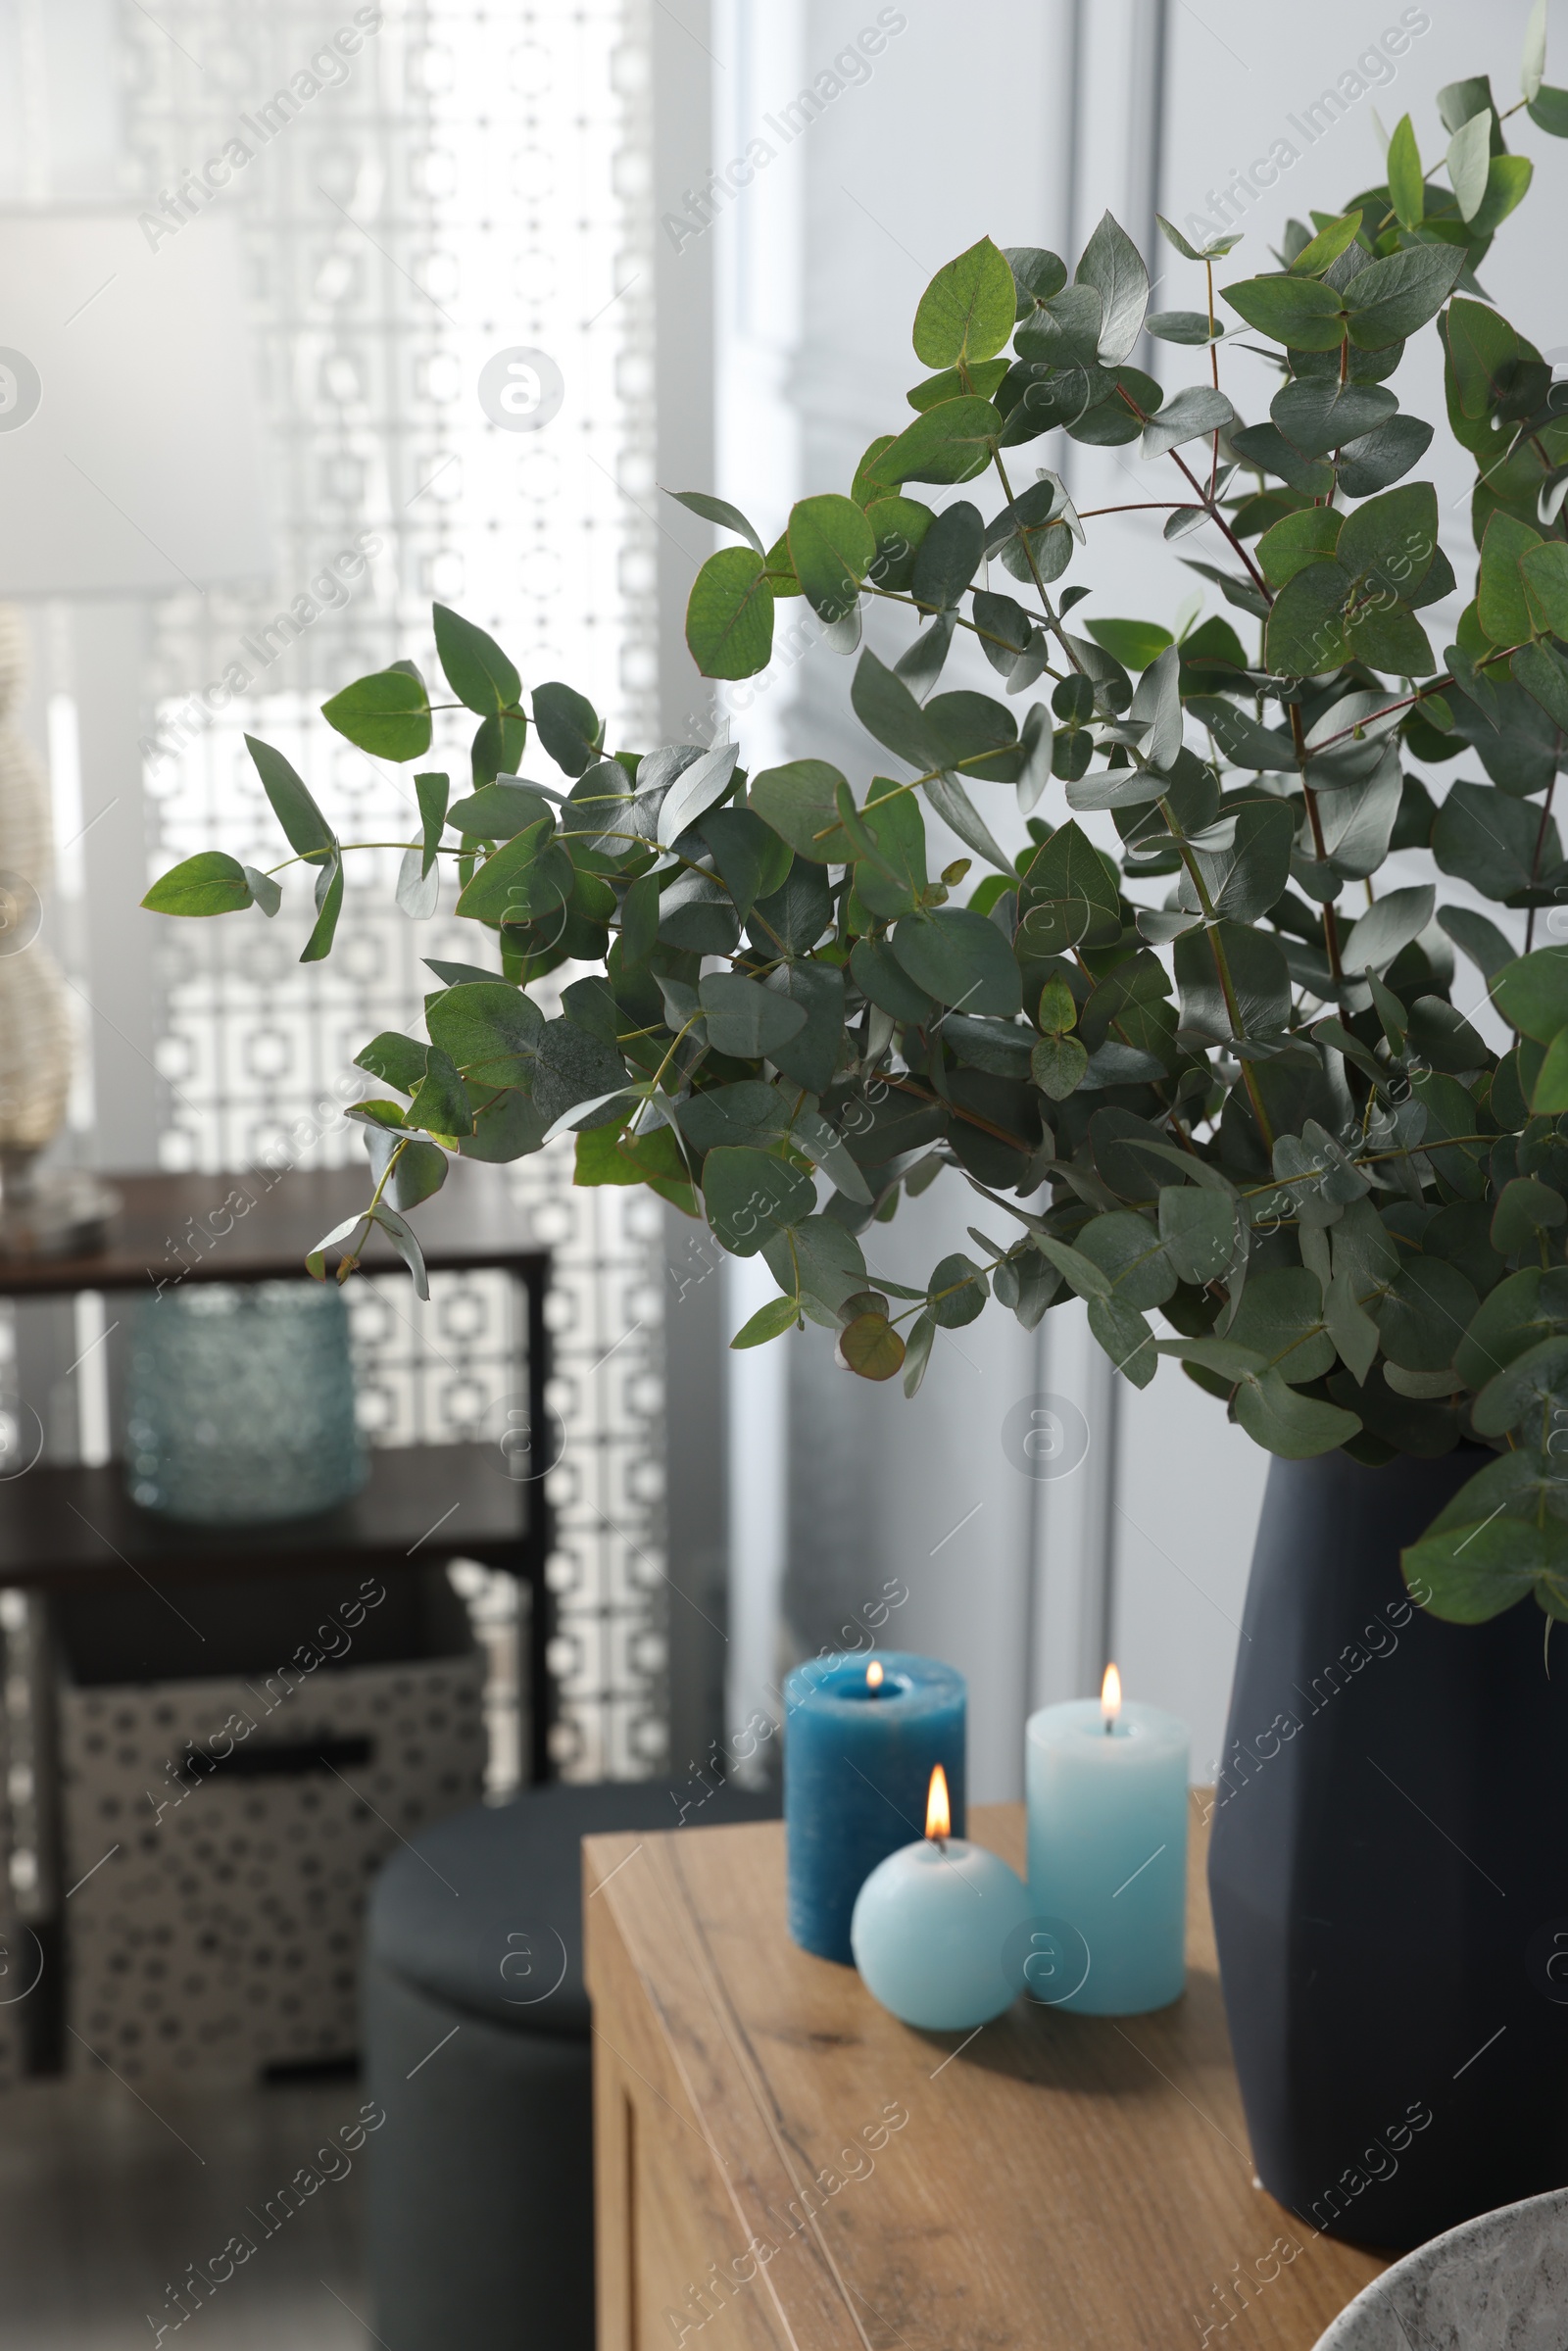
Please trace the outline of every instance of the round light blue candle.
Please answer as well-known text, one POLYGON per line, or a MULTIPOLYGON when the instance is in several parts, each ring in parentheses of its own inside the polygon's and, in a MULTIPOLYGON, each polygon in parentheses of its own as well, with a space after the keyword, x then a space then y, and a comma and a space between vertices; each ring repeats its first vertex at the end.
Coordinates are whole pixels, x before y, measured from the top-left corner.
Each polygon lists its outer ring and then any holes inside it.
POLYGON ((1182 1722, 1155 1707, 1129 1700, 1108 1724, 1101 1700, 1087 1699, 1049 1707, 1029 1718, 1026 1736, 1029 1892, 1042 1955, 1039 1967, 1025 1970, 1035 1995, 1086 2014, 1131 2015, 1166 2006, 1185 1988, 1185 1924, 1189 1734, 1182 1722), (1048 1946, 1053 1926, 1072 1931, 1057 1940, 1072 1947, 1056 1955, 1048 1946), (1077 1986, 1056 1999, 1040 1986, 1061 1979, 1077 1986))
POLYGON ((960 1674, 937 1660, 906 1652, 883 1651, 874 1656, 839 1654, 806 1661, 785 1680, 784 1800, 788 1854, 788 1919, 791 1937, 809 1953, 853 1965, 851 1924, 857 1895, 878 1862, 923 1835, 932 1768, 941 1763, 948 1780, 955 1831, 961 1836, 965 1821, 966 1687, 960 1674))
POLYGON ((1031 1903, 1023 1883, 999 1856, 962 1838, 927 1837, 887 1857, 869 1876, 857 1898, 851 1929, 856 1962, 864 1983, 881 2004, 908 2025, 927 2031, 966 2031, 987 2023, 1009 2006, 1021 1986, 1016 1954, 1030 1918, 1031 1903))

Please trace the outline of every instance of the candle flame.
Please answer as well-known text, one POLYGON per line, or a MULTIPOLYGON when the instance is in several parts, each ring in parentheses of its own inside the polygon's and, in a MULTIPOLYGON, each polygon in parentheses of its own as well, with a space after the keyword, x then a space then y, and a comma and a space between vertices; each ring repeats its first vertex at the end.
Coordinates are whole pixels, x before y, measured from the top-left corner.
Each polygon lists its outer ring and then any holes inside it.
POLYGON ((951 1812, 948 1787, 944 1768, 939 1762, 932 1770, 929 1788, 925 1834, 928 1838, 944 1841, 951 1834, 951 1812))
POLYGON ((880 1688, 884 1679, 884 1669, 880 1661, 873 1659, 867 1666, 866 1683, 868 1688, 874 1690, 880 1688))
POLYGON ((1102 1683, 1101 1701, 1102 1720, 1108 1730, 1119 1717, 1122 1705, 1122 1691, 1120 1676, 1116 1666, 1113 1662, 1107 1664, 1102 1683))

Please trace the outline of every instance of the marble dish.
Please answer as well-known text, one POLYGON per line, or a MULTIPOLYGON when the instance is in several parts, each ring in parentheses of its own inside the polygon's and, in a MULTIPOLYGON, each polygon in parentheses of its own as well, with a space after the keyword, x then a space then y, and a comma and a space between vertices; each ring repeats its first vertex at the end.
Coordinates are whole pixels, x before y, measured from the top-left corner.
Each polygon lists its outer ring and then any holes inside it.
POLYGON ((1568 2338, 1568 2190, 1563 2188, 1484 2214, 1417 2247, 1365 2288, 1320 2337, 1314 2351, 1561 2351, 1568 2338))

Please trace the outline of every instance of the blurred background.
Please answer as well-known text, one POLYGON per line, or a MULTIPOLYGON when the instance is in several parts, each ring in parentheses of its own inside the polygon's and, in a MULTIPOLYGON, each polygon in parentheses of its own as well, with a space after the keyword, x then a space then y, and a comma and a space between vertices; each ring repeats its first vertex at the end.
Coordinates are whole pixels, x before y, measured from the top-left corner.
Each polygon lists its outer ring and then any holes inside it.
MULTIPOLYGON (((290 756, 346 840, 398 841, 413 818, 410 775, 332 737, 316 712, 347 680, 403 657, 429 667, 432 597, 496 633, 530 686, 564 677, 607 713, 612 746, 708 738, 728 720, 750 768, 808 752, 870 773, 848 705, 850 663, 787 626, 766 674, 714 695, 684 648, 685 592, 713 536, 662 491, 716 490, 774 537, 796 496, 845 485, 864 445, 905 415, 913 306, 936 269, 982 234, 1075 255, 1108 207, 1151 260, 1156 309, 1199 306, 1202 275, 1156 235, 1156 210, 1197 237, 1239 226, 1251 273, 1292 216, 1330 210, 1382 174, 1380 133, 1472 72, 1511 98, 1528 0, 1414 7, 1172 0, 583 0, 569 7, 0 0, 0 775, 45 780, 56 851, 32 926, 59 968, 73 1083, 48 1164, 85 1172, 359 1165, 352 1054, 418 1014, 423 956, 471 953, 447 905, 416 926, 394 906, 395 850, 356 859, 333 960, 301 968, 304 912, 213 925, 158 923, 136 907, 151 875, 206 847, 270 862, 274 828, 242 741, 256 732, 290 756)), ((1113 1654, 1128 1690, 1191 1723, 1195 1778, 1214 1777, 1265 1460, 1171 1364, 1141 1394, 1116 1381, 1070 1306, 1028 1337, 1000 1312, 944 1335, 916 1401, 836 1371, 824 1332, 736 1356, 726 1342, 772 1285, 645 1193, 572 1190, 569 1142, 507 1171, 519 1231, 554 1251, 550 1770, 571 1780, 758 1778, 753 1724, 802 1655, 871 1639, 947 1657, 969 1677, 972 1797, 1017 1796, 1027 1712, 1095 1688, 1113 1654)), ((8 2251, 0 2345, 109 2347, 172 2323, 164 2283, 222 2233, 223 2188, 278 2127, 231 2102, 191 2169, 133 2090, 94 2105, 91 2133, 51 2120, 27 2083, 0 2116, 0 2237, 8 2251), (148 2219, 125 2180, 170 2160, 180 2199, 202 2198, 201 2241, 148 2219), (100 2148, 121 2150, 100 2254, 70 2256, 100 2148)), ((392 1273, 353 1286, 351 1329, 363 1435, 375 1449, 494 1440, 512 1395, 514 1305, 502 1273, 442 1274, 426 1306, 392 1273)), ((0 1302, 0 1469, 106 1462, 117 1448, 127 1347, 112 1298, 0 1302)), ((361 2343, 352 2186, 324 2191, 305 2266, 202 2312, 213 2342, 361 2343)), ((1488 290, 1543 350, 1568 363, 1555 237, 1568 155, 1527 129, 1538 188, 1485 273, 1488 290)), ((35 1602, 7 1595, 10 1885, 23 1921, 47 1919, 42 1790, 26 1740, 45 1628, 35 1602)), ((484 1655, 485 1786, 498 1796, 524 1774, 529 1735, 512 1577, 461 1558, 451 1571, 484 1655)), ((1089 616, 1155 618, 1225 609, 1146 515, 1091 523, 1089 616)), ((873 1270, 897 1278, 961 1242, 973 1200, 940 1184, 867 1240, 873 1270)), ((1156 465, 1054 439, 1039 446, 1084 511, 1160 494, 1156 465)), ((1445 544, 1463 584, 1471 559, 1467 501, 1439 474, 1445 544)), ((1442 413, 1436 336, 1406 357, 1407 404, 1442 413)), ((1249 418, 1269 396, 1261 364, 1228 352, 1224 387, 1249 418)), ((986 817, 1007 842, 1024 831, 1004 795, 986 817)), ((210 1240, 172 1231, 169 1264, 210 1240)))

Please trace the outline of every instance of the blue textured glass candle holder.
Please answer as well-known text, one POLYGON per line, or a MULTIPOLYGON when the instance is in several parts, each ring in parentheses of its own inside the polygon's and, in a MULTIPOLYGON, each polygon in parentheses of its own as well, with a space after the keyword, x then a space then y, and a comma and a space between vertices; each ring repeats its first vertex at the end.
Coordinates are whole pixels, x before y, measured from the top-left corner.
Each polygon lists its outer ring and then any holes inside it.
POLYGON ((357 1422, 347 1305, 338 1288, 300 1279, 248 1285, 193 1284, 136 1302, 131 1315, 127 1409, 126 1479, 132 1500, 176 1519, 213 1524, 274 1522, 322 1512, 348 1498, 364 1485, 368 1463, 357 1422))

